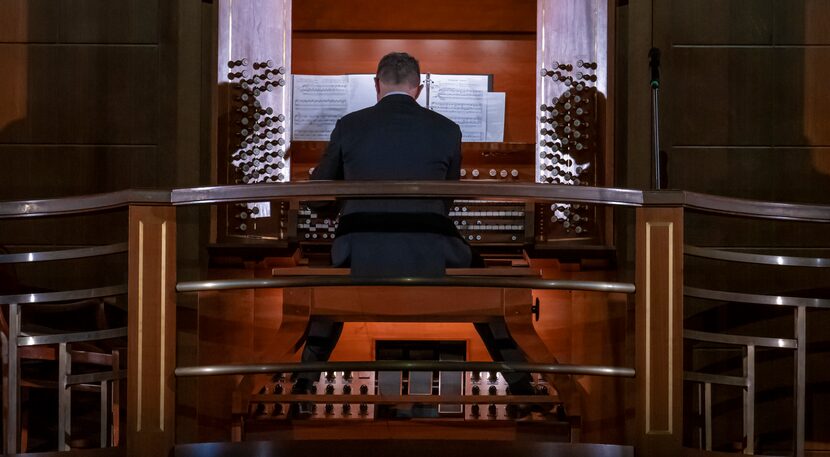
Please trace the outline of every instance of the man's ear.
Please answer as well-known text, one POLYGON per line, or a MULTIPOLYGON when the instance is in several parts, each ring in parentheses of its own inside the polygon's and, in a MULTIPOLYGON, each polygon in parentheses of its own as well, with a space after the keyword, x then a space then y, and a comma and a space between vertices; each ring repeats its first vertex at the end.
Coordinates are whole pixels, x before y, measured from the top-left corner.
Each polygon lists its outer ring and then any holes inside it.
POLYGON ((420 84, 417 89, 415 95, 415 96, 416 101, 419 97, 421 93, 424 88, 424 84, 420 84))
POLYGON ((379 80, 376 76, 374 79, 374 83, 376 91, 376 93, 379 97, 380 93, 380 89, 379 80))

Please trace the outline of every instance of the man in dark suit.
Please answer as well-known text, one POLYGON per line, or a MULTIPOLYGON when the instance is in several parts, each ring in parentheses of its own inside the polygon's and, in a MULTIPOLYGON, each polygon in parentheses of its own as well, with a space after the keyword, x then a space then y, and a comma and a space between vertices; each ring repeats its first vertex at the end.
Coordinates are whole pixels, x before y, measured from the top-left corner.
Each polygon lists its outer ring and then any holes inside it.
MULTIPOLYGON (((377 105, 346 115, 337 122, 327 149, 310 179, 318 180, 458 180, 460 176, 461 148, 461 131, 457 124, 443 116, 420 106, 416 100, 423 88, 418 61, 405 53, 390 53, 380 60, 375 81, 378 100, 377 105)), ((403 276, 432 277, 443 276, 447 267, 469 267, 473 256, 470 249, 448 217, 448 203, 438 199, 374 199, 370 200, 350 200, 343 203, 337 235, 332 248, 332 258, 334 266, 350 266, 354 276, 403 276)), ((342 329, 342 323, 314 319, 310 324, 306 344, 302 356, 303 361, 328 360, 342 329)), ((525 361, 503 322, 476 324, 477 329, 494 360, 525 361)), ((513 394, 533 394, 529 373, 506 373, 505 377, 513 394)), ((302 373, 297 380, 297 393, 307 390, 320 373, 302 373)))

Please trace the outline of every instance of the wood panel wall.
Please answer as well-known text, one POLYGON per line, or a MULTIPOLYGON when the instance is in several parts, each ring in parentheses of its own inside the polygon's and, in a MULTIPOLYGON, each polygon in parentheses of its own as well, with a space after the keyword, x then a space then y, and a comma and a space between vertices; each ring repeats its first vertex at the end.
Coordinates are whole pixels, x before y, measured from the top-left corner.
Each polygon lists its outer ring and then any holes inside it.
POLYGON ((103 191, 139 185, 159 186, 170 182, 167 171, 159 157, 162 123, 170 115, 161 108, 165 106, 160 56, 160 34, 165 32, 168 12, 159 2, 121 1, 106 2, 88 1, 34 1, 13 0, 0 3, 0 80, 0 149, 5 165, 0 172, 4 183, 0 198, 9 199, 58 196, 103 191))
POLYGON ((662 143, 669 156, 669 187, 764 200, 827 203, 830 189, 830 135, 826 127, 830 121, 830 91, 823 75, 830 69, 830 37, 823 22, 830 16, 830 5, 823 1, 801 0, 782 2, 773 0, 720 2, 712 0, 654 2, 654 44, 664 51, 662 143))
POLYGON ((371 31, 398 32, 435 32, 536 33, 536 0, 456 0, 452 1, 434 0, 420 0, 407 3, 403 8, 401 4, 380 0, 305 0, 294 5, 293 24, 294 31, 326 31, 349 32, 371 31))
MULTIPOLYGON (((209 111, 201 108, 211 99, 203 99, 205 65, 213 65, 210 43, 213 5, 197 0, 3 0, 0 7, 0 201, 60 197, 142 187, 193 186, 210 183, 209 143, 201 141, 210 137, 209 111)), ((93 215, 4 221, 0 225, 0 244, 19 252, 55 247, 103 244, 127 241, 126 210, 93 215)), ((126 281, 126 262, 123 255, 93 261, 52 263, 18 268, 21 282, 48 289, 66 289, 114 284, 126 281)), ((199 279, 199 211, 179 211, 179 278, 199 279)), ((188 333, 195 325, 195 304, 185 295, 179 303, 181 364, 192 364, 188 333)), ((196 402, 185 382, 180 401, 196 402)), ((188 429, 187 417, 179 422, 179 431, 188 429)))
MULTIPOLYGON (((70 196, 132 188, 198 185, 209 176, 209 161, 201 159, 203 117, 200 111, 202 103, 202 20, 210 15, 199 0, 180 0, 173 2, 130 0, 10 0, 0 2, 0 158, 0 200, 18 200, 70 196)), ((33 231, 4 232, 0 244, 23 244, 33 231)), ((87 238, 105 237, 100 228, 87 238)))
MULTIPOLYGON (((825 126, 830 125, 830 92, 823 78, 830 66, 830 38, 825 25, 830 13, 830 3, 819 0, 737 0, 726 2, 714 0, 633 0, 621 3, 620 16, 626 18, 623 30, 625 47, 618 50, 626 92, 627 129, 621 131, 624 154, 623 187, 648 188, 650 173, 650 98, 647 51, 654 45, 663 52, 661 94, 661 145, 668 158, 668 187, 751 199, 828 204, 830 200, 830 137, 825 126)), ((686 240, 688 244, 738 247, 781 246, 792 255, 826 257, 830 251, 830 238, 824 225, 786 222, 771 222, 686 213, 686 240)), ((827 297, 828 281, 819 273, 687 259, 686 281, 689 286, 757 293, 827 297)), ((788 359, 780 356, 778 361, 763 361, 765 392, 761 397, 757 427, 760 445, 787 447, 791 410, 785 393, 792 383, 791 372, 779 364, 788 359)), ((767 309, 750 310, 744 306, 716 308, 712 302, 687 301, 687 324, 704 324, 707 330, 770 334, 782 329, 791 334, 790 316, 777 317, 767 309)), ((809 331, 807 438, 812 448, 827 447, 827 414, 811 406, 828 402, 823 384, 827 378, 827 335, 809 331)), ((817 325, 828 317, 819 310, 809 316, 817 325)))

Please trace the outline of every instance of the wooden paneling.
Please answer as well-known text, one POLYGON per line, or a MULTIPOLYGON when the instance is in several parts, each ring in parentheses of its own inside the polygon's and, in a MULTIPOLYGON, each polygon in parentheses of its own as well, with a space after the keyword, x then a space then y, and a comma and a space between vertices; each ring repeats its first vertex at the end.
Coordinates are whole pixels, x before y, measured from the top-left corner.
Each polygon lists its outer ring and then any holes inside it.
POLYGON ((773 105, 774 89, 773 52, 771 48, 695 48, 682 47, 671 49, 664 59, 665 68, 662 95, 663 116, 666 121, 663 130, 662 144, 665 150, 669 145, 754 145, 771 144, 773 132, 773 105))
POLYGON ((42 263, 18 264, 14 266, 21 284, 34 288, 52 291, 82 289, 125 284, 127 275, 127 254, 118 254, 109 256, 75 260, 57 261, 48 264, 42 263))
POLYGON ((158 43, 158 19, 159 9, 157 0, 4 0, 0 5, 0 42, 35 43, 158 43))
POLYGON ((293 18, 295 31, 395 31, 440 32, 512 32, 535 33, 536 2, 532 0, 455 0, 451 1, 435 0, 422 0, 400 3, 381 0, 306 0, 295 2, 293 18))
POLYGON ((790 3, 773 0, 730 0, 726 2, 719 0, 687 0, 671 2, 672 13, 671 20, 672 40, 673 44, 694 44, 701 45, 740 44, 749 45, 772 44, 774 22, 772 13, 774 5, 786 5, 790 3))
MULTIPOLYGON (((282 300, 282 290, 269 291, 239 290, 239 291, 205 292, 199 294, 198 313, 198 365, 238 363, 259 363, 298 360, 297 356, 277 355, 271 344, 277 336, 276 331, 283 317, 280 313, 282 300)), ((198 420, 198 441, 218 441, 230 439, 232 393, 243 376, 225 376, 213 378, 198 378, 198 402, 194 405, 195 411, 188 411, 188 420, 198 420)), ((277 265, 270 261, 244 264, 240 263, 222 268, 212 268, 207 277, 219 279, 264 277, 269 276, 272 268, 277 265)))
MULTIPOLYGON (((50 42, 57 42, 59 14, 54 0, 5 0, 0 3, 0 43, 13 42, 23 43, 50 42)), ((9 67, 0 67, 5 69, 9 67)))
MULTIPOLYGON (((753 219, 701 214, 690 211, 687 214, 687 243, 692 245, 724 247, 728 246, 741 247, 820 248, 827 249, 827 226, 820 224, 783 221, 764 221, 753 219)), ((807 252, 800 254, 807 257, 820 256, 817 252, 807 252)))
POLYGON ((676 208, 637 208, 636 249, 636 342, 637 400, 636 404, 637 450, 638 455, 659 456, 674 456, 680 452, 683 429, 682 419, 683 387, 683 210, 676 208))
POLYGON ((381 56, 393 51, 405 51, 418 58, 423 73, 475 74, 493 74, 493 91, 506 93, 505 142, 535 143, 535 34, 507 39, 439 38, 416 35, 388 38, 366 36, 340 37, 312 36, 296 32, 293 42, 293 73, 298 74, 325 74, 374 73, 381 56))
POLYGON ((159 0, 59 0, 56 5, 59 9, 59 41, 67 43, 159 43, 158 26, 159 0))
MULTIPOLYGON (((0 3, 0 112, 0 154, 7 165, 0 174, 5 186, 0 193, 2 199, 19 199, 73 195, 134 187, 172 186, 177 176, 192 176, 187 173, 177 173, 175 158, 177 107, 180 102, 176 97, 177 77, 176 27, 179 23, 176 4, 154 0, 9 0, 0 3)), ((198 111, 177 118, 181 122, 198 121, 198 111)), ((196 45, 181 54, 189 58, 201 51, 196 45)), ((200 26, 201 16, 195 22, 189 20, 186 27, 200 26)))
POLYGON ((668 178, 673 188, 746 198, 754 198, 773 201, 791 201, 827 203, 826 195, 816 193, 816 189, 830 189, 830 175, 824 167, 830 159, 830 148, 789 147, 761 148, 755 147, 735 148, 693 146, 695 147, 674 147, 669 151, 670 163, 668 178))
POLYGON ((5 46, 0 43, 0 66, 3 70, 0 76, 0 116, 0 136, 7 129, 13 128, 12 125, 21 125, 28 113, 28 71, 27 67, 28 53, 28 46, 5 46))
POLYGON ((0 145, 0 158, 5 164, 0 170, 0 182, 4 183, 0 190, 0 199, 6 200, 44 198, 74 194, 90 194, 136 187, 161 187, 156 163, 160 160, 157 146, 98 147, 94 146, 42 145, 0 145))
POLYGON ((776 48, 771 72, 775 77, 774 97, 775 109, 773 145, 803 145, 830 146, 830 132, 827 126, 830 121, 830 88, 825 78, 830 69, 830 48, 822 47, 786 48, 776 48))
POLYGON ((0 226, 0 239, 3 245, 40 246, 45 246, 110 244, 124 241, 127 228, 126 211, 121 210, 85 215, 46 218, 31 218, 3 220, 0 226))
POLYGON ((830 30, 827 25, 830 21, 830 5, 824 0, 792 0, 788 1, 774 1, 772 14, 775 18, 774 23, 774 43, 780 45, 823 45, 830 44, 830 30))
MULTIPOLYGON (((633 348, 627 348, 625 343, 627 296, 620 294, 607 294, 571 291, 537 291, 533 295, 541 300, 540 320, 533 325, 550 351, 560 363, 632 366, 625 357, 633 348)), ((625 442, 625 431, 624 390, 632 381, 619 378, 591 377, 579 377, 576 382, 579 393, 579 404, 567 406, 580 412, 582 420, 581 440, 588 442, 619 443, 625 442)), ((619 280, 611 270, 579 271, 579 266, 570 264, 561 265, 556 261, 535 258, 530 265, 534 268, 541 268, 545 279, 590 280, 610 281, 619 280)))
MULTIPOLYGON (((156 47, 32 46, 23 51, 18 49, 24 45, 0 45, 0 67, 26 68, 26 83, 21 90, 14 91, 13 103, 26 103, 25 117, 5 126, 0 133, 0 143, 156 144, 159 128, 158 53, 156 47)), ((5 80, 5 72, 0 78, 0 87, 12 83, 5 80)))
MULTIPOLYGON (((663 83, 661 88, 662 128, 662 149, 669 151, 669 187, 749 198, 805 202, 826 202, 827 178, 830 174, 830 160, 824 150, 830 143, 826 126, 830 120, 830 92, 823 76, 830 68, 830 35, 824 25, 830 14, 830 4, 819 0, 776 1, 772 0, 718 2, 713 0, 654 2, 653 44, 663 49, 663 83), (702 147, 717 147, 704 152, 702 147)), ((632 49, 632 53, 647 52, 632 49)))
POLYGON ((172 450, 175 440, 175 392, 176 382, 174 374, 176 346, 176 209, 172 207, 132 206, 129 211, 129 294, 128 351, 127 449, 129 455, 140 456, 168 455, 172 450))

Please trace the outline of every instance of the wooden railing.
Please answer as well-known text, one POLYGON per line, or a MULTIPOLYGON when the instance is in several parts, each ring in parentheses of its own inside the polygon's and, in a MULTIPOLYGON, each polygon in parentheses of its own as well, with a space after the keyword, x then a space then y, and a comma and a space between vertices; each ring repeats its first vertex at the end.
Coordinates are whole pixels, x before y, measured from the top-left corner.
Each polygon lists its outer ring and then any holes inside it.
MULTIPOLYGON (((648 192, 624 189, 525 184, 494 185, 490 184, 439 182, 317 182, 148 191, 134 190, 64 199, 0 202, 0 219, 45 217, 70 214, 90 213, 113 208, 129 207, 128 362, 127 454, 133 456, 166 455, 175 445, 175 429, 176 253, 176 207, 224 202, 242 202, 269 199, 321 199, 335 197, 425 197, 492 198, 601 204, 636 208, 636 351, 634 371, 636 375, 636 455, 673 456, 682 455, 682 396, 683 389, 684 209, 746 217, 830 223, 830 206, 758 202, 678 191, 648 192)), ((799 430, 796 455, 803 455, 803 425, 799 430)), ((826 266, 827 259, 800 260, 826 266)), ((827 307, 827 302, 796 305, 827 307)), ((803 356, 799 356, 798 363, 803 367, 803 356)))

